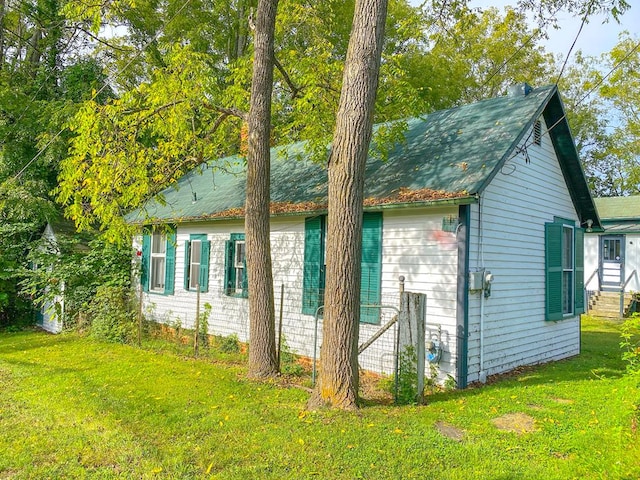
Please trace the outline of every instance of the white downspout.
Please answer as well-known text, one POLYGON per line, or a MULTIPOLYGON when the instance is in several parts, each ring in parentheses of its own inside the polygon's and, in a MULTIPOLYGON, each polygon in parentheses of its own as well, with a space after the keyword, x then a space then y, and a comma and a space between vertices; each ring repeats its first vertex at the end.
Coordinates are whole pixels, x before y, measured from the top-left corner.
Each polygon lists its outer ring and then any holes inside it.
MULTIPOLYGON (((479 380, 482 384, 486 382, 487 375, 484 369, 484 304, 485 300, 484 291, 484 287, 480 294, 480 310, 479 333, 479 380)), ((481 271, 484 271, 483 233, 482 222, 482 203, 481 196, 478 194, 478 237, 479 235, 478 244, 478 258, 480 262, 480 267, 481 271)), ((483 280, 483 288, 484 286, 484 278, 483 280)))

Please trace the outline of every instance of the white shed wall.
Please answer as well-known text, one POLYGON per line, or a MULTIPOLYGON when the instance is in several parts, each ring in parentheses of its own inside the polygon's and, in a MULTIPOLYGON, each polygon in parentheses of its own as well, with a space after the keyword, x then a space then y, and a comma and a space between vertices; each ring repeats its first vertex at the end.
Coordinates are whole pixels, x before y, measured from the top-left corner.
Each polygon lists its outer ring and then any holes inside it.
MULTIPOLYGON (((517 366, 554 360, 578 354, 580 349, 579 315, 556 322, 545 322, 545 223, 553 221, 555 216, 571 219, 578 219, 549 137, 545 133, 540 146, 527 145, 528 163, 523 153, 518 154, 508 161, 483 193, 479 205, 471 206, 471 229, 470 270, 486 268, 494 274, 490 297, 485 299, 481 293, 469 293, 469 329, 468 382, 476 381, 489 375, 507 371, 517 366), (481 333, 481 316, 484 327, 481 333), (483 347, 481 353, 481 334, 483 347)), ((547 129, 543 121, 543 132, 547 129)))

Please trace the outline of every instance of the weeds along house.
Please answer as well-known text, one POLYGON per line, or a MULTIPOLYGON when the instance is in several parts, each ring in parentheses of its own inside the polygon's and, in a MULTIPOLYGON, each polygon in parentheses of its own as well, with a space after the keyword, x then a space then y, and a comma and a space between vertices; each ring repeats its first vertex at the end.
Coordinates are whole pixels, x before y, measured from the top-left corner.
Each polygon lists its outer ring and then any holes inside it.
MULTIPOLYGON (((523 84, 513 87, 508 95, 408 120, 405 141, 396 145, 385 161, 370 157, 366 169, 362 270, 362 303, 382 308, 362 308, 361 345, 392 318, 398 305, 399 277, 404 276, 404 290, 427 294, 427 337, 440 343, 442 354, 436 367, 441 379, 452 376, 459 387, 518 366, 559 359, 580 353, 580 314, 584 308, 582 225, 600 225, 575 149, 557 89, 553 86, 535 89, 523 84)), ((243 168, 229 158, 202 165, 141 210, 129 217, 131 222, 175 225, 174 234, 157 229, 139 239, 145 309, 154 320, 193 328, 196 312, 196 285, 201 285, 201 303, 208 302, 213 307, 208 322, 209 332, 221 335, 235 334, 246 342, 249 332, 243 222, 245 179, 243 168)), ((300 355, 314 355, 315 313, 323 299, 327 189, 326 170, 306 160, 302 144, 272 149, 271 210, 271 238, 276 308, 288 346, 300 355)), ((393 333, 391 329, 360 355, 360 367, 375 371, 393 371, 393 333)))

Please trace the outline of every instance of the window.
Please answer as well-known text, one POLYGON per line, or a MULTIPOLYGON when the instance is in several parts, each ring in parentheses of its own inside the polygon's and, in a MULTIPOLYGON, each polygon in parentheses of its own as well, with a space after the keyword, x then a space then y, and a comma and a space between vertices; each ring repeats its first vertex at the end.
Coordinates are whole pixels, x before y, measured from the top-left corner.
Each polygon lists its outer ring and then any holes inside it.
POLYGON ((155 292, 160 291, 164 291, 165 285, 165 271, 166 249, 166 235, 157 232, 152 234, 151 245, 150 283, 149 289, 155 292))
MULTIPOLYGON (((304 260, 302 312, 314 316, 319 306, 324 305, 325 271, 326 216, 318 216, 305 219, 305 237, 304 260)), ((381 293, 381 274, 382 214, 378 212, 364 213, 363 220, 361 274, 361 305, 376 305, 380 303, 381 293)), ((362 307, 360 314, 362 323, 379 323, 380 317, 380 308, 362 307)))
POLYGON ((562 250, 563 282, 562 294, 563 302, 563 314, 565 315, 573 313, 574 300, 573 293, 575 291, 574 282, 574 248, 573 241, 574 237, 573 232, 573 228, 568 226, 563 226, 563 246, 562 250))
POLYGON ((248 294, 248 283, 246 265, 245 234, 235 233, 231 235, 229 240, 225 242, 225 269, 224 292, 226 295, 247 298, 248 294))
POLYGON ((176 237, 175 232, 166 233, 161 231, 155 231, 151 233, 144 233, 142 241, 142 252, 141 281, 144 291, 169 295, 174 294, 175 272, 175 255, 176 237))
POLYGON ((184 288, 187 290, 196 290, 198 285, 200 286, 200 291, 204 292, 208 291, 209 262, 210 243, 207 239, 207 235, 203 234, 192 234, 189 240, 185 242, 185 261, 184 288))
POLYGON ((583 230, 574 226, 574 221, 556 218, 553 223, 545 224, 546 291, 546 320, 557 320, 584 312, 584 269, 583 230))

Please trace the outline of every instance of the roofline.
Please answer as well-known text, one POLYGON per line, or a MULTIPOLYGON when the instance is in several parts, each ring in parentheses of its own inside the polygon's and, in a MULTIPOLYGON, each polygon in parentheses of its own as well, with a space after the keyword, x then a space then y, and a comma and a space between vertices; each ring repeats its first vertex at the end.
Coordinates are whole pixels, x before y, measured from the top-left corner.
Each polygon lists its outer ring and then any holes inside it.
POLYGON ((636 222, 640 219, 640 216, 636 216, 634 217, 606 217, 601 218, 601 222, 604 223, 614 223, 627 222, 631 221, 636 222))
MULTIPOLYGON (((422 208, 429 207, 466 205, 478 203, 478 195, 471 195, 462 197, 397 203, 393 203, 365 206, 363 210, 366 212, 390 211, 408 208, 422 208)), ((245 220, 245 215, 235 215, 231 216, 213 216, 185 217, 161 219, 148 219, 141 221, 131 222, 131 225, 153 225, 187 223, 218 222, 226 221, 245 220)), ((271 214, 269 218, 278 218, 301 217, 320 215, 327 214, 327 208, 320 209, 271 214)))
POLYGON ((513 152, 520 143, 525 134, 532 128, 535 122, 543 113, 554 94, 558 91, 556 85, 553 85, 544 101, 536 111, 534 116, 530 119, 520 133, 514 140, 501 159, 496 165, 492 172, 487 176, 479 188, 477 193, 480 194, 485 190, 504 166, 513 156, 513 152))

